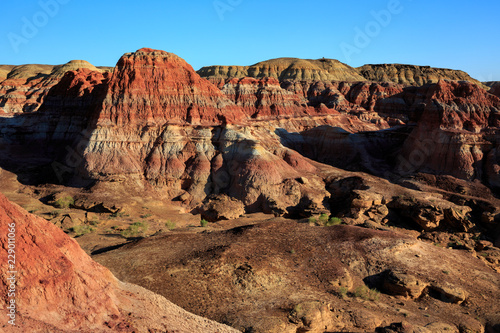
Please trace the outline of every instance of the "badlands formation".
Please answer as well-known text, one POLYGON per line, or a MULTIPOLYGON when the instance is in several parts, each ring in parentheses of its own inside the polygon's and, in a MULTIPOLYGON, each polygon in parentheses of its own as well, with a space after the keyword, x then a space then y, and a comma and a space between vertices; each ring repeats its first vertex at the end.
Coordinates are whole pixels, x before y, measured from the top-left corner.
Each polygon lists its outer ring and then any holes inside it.
MULTIPOLYGON (((0 182, 1 228, 16 222, 19 281, 17 331, 221 332, 498 332, 500 328, 500 103, 497 82, 480 83, 461 71, 398 64, 352 67, 332 59, 305 60, 284 57, 247 66, 209 66, 197 71, 173 53, 145 48, 122 56, 114 68, 99 68, 80 60, 57 66, 42 65, 0 66, 0 182)), ((1 238, 3 263, 7 261, 7 243, 1 238)), ((4 294, 9 283, 5 274, 0 281, 4 294)), ((6 321, 0 322, 1 329, 12 329, 6 321)), ((4 295, 3 312, 8 304, 4 295)))

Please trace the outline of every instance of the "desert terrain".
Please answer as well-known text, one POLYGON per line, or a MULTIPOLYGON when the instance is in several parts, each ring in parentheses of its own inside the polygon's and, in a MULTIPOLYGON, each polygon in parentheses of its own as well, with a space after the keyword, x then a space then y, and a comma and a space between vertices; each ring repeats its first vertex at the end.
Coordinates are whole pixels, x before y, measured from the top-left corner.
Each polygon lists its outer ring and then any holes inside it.
MULTIPOLYGON (((0 211, 2 234, 8 234, 9 224, 17 224, 18 332, 259 332, 263 333, 328 332, 500 332, 500 93, 497 82, 479 82, 460 70, 396 64, 365 65, 355 68, 334 59, 277 58, 246 66, 208 66, 196 71, 184 59, 165 51, 144 48, 122 56, 114 67, 97 67, 81 59, 57 66, 45 65, 0 66, 0 211)), ((4 310, 8 307, 8 274, 0 278, 4 310)), ((7 262, 8 244, 2 239, 1 262, 7 262)), ((1 321, 0 329, 11 329, 7 321, 1 321)))

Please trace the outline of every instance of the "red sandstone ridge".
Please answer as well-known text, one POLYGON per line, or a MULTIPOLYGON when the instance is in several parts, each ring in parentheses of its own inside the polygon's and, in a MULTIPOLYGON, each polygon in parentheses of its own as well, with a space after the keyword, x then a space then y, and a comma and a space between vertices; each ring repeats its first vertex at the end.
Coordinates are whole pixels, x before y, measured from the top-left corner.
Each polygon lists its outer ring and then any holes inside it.
POLYGON ((43 219, 29 214, 18 206, 11 203, 0 192, 0 258, 4 268, 0 277, 1 302, 0 307, 2 314, 0 324, 0 331, 5 332, 145 332, 237 332, 230 328, 193 315, 172 304, 162 297, 134 285, 122 283, 115 278, 109 270, 98 264, 85 254, 76 242, 55 226, 43 219), (7 294, 9 282, 6 268, 8 243, 7 236, 11 232, 15 223, 15 268, 17 280, 15 302, 17 311, 16 315, 15 326, 7 323, 6 308, 10 299, 7 294))
POLYGON ((168 52, 143 48, 134 53, 128 53, 122 56, 115 68, 99 118, 99 125, 117 124, 121 126, 133 124, 142 125, 184 124, 203 125, 218 125, 224 123, 241 123, 246 117, 243 112, 222 94, 217 88, 197 74, 189 64, 179 57, 168 52))
POLYGON ((422 88, 421 94, 425 97, 425 108, 417 126, 405 143, 400 158, 400 170, 404 173, 419 171, 437 174, 448 174, 460 178, 469 180, 478 179, 486 180, 493 186, 499 186, 498 176, 498 164, 497 153, 500 141, 498 130, 500 123, 500 99, 476 85, 463 81, 440 81, 435 85, 429 86, 425 92, 422 88))
POLYGON ((230 79, 222 88, 222 92, 243 109, 246 114, 254 119, 275 118, 282 116, 303 116, 309 113, 314 113, 314 108, 307 108, 307 100, 304 98, 281 88, 278 80, 274 78, 268 78, 258 79, 247 77, 240 79, 230 79))

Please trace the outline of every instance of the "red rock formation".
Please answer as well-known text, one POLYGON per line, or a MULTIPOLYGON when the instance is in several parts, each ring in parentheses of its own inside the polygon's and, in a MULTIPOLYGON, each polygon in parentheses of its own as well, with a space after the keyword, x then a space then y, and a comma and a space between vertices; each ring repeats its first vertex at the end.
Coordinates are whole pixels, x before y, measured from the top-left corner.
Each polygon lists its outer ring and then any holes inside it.
MULTIPOLYGON (((500 125, 500 99, 490 94, 476 85, 467 82, 439 81, 438 84, 420 88, 425 96, 425 108, 418 125, 405 143, 400 157, 399 170, 405 173, 420 171, 441 174, 447 174, 464 179, 483 179, 486 157, 493 147, 497 147, 500 142, 498 129, 500 125)), ((491 166, 486 166, 490 170, 495 170, 491 166)), ((492 174, 488 177, 499 177, 492 174)))
POLYGON ((58 332, 139 332, 162 331, 191 332, 237 332, 229 328, 189 314, 161 297, 141 288, 118 281, 109 270, 93 261, 79 246, 76 242, 58 228, 42 218, 29 214, 18 206, 11 203, 0 192, 0 258, 3 268, 0 280, 2 318, 0 322, 0 330, 7 332, 45 331, 58 332), (8 248, 15 252, 14 275, 7 273, 8 248), (10 304, 16 304, 15 326, 6 322, 11 318, 6 316, 10 304), (15 295, 8 295, 12 275, 16 278, 15 295), (7 239, 10 233, 15 243, 7 239))
MULTIPOLYGON (((263 209, 280 198, 290 207, 296 206, 315 186, 292 186, 289 180, 308 175, 316 166, 300 155, 288 160, 291 154, 284 144, 315 160, 339 166, 376 172, 377 165, 389 170, 409 130, 360 134, 355 133, 387 129, 393 125, 420 124, 403 149, 400 166, 406 161, 412 165, 410 172, 421 170, 437 173, 447 173, 466 179, 483 178, 484 170, 482 163, 486 160, 488 179, 497 184, 497 155, 492 149, 498 143, 496 131, 498 127, 498 99, 475 85, 464 82, 447 82, 419 87, 407 87, 392 83, 321 81, 294 81, 272 78, 210 79, 214 84, 200 77, 184 60, 170 53, 147 49, 123 55, 112 74, 87 70, 71 71, 61 78, 53 78, 49 86, 40 90, 32 114, 0 119, 0 138, 12 148, 7 156, 23 147, 36 147, 35 142, 41 143, 39 158, 49 165, 57 154, 63 155, 67 149, 77 162, 70 166, 92 181, 129 180, 140 190, 152 185, 168 199, 177 198, 193 207, 200 203, 210 194, 229 193, 252 210, 263 209), (440 152, 432 163, 414 161, 419 145, 426 144, 429 132, 442 126, 449 137, 443 142, 432 142, 434 149, 440 152), (52 147, 53 153, 47 154, 45 146, 52 147), (323 125, 331 126, 312 130, 323 125)), ((47 78, 18 83, 12 94, 3 95, 4 104, 29 109, 31 104, 26 102, 26 92, 38 89, 48 82, 47 78)), ((261 74, 275 67, 288 76, 302 62, 295 62, 289 72, 282 68, 287 61, 267 64, 261 74)), ((324 71, 327 62, 314 65, 324 71)), ((0 85, 7 89, 10 78, 0 85)), ((53 69, 53 73, 65 71, 59 67, 53 69)), ((311 194, 317 202, 320 194, 311 194)), ((78 61, 66 67, 79 66, 78 61)))
POLYGON ((173 54, 161 51, 144 48, 134 53, 125 54, 118 62, 110 82, 107 95, 100 113, 99 120, 99 125, 119 125, 148 126, 170 124, 216 125, 226 123, 240 123, 246 118, 242 111, 232 103, 214 86, 198 75, 184 60, 173 54))
POLYGON ((287 116, 297 117, 298 116, 304 116, 310 113, 315 113, 313 108, 308 108, 306 99, 286 90, 282 89, 278 80, 274 78, 256 79, 247 77, 247 78, 229 80, 222 88, 222 92, 244 110, 247 115, 254 119, 269 119, 287 116))
MULTIPOLYGON (((265 209, 272 210, 270 202, 280 201, 280 211, 284 212, 286 207, 298 205, 302 197, 311 196, 310 202, 318 202, 321 209, 321 201, 327 195, 326 191, 318 191, 309 185, 300 186, 294 179, 303 175, 291 166, 302 163, 305 168, 301 171, 316 170, 306 159, 295 157, 288 164, 283 158, 288 150, 279 144, 279 138, 268 131, 240 127, 247 117, 240 106, 236 105, 217 88, 197 75, 183 60, 174 55, 161 51, 142 49, 135 53, 123 56, 114 72, 94 130, 84 154, 85 164, 84 172, 92 179, 106 180, 115 179, 126 179, 142 186, 152 184, 168 199, 178 198, 192 207, 200 204, 207 195, 225 193, 242 202, 252 211, 265 209), (236 121, 239 126, 229 126, 236 121), (203 125, 198 128, 191 125, 203 125)), ((276 81, 259 81, 250 79, 237 84, 238 96, 250 114, 279 117, 281 112, 293 116, 286 107, 278 106, 273 114, 272 102, 293 104, 296 96, 281 89, 276 81), (245 99, 258 99, 258 84, 262 86, 261 108, 252 111, 245 99), (245 96, 241 96, 240 89, 247 89, 249 84, 252 90, 245 96)))
POLYGON ((0 83, 0 112, 7 113, 35 112, 43 104, 44 100, 51 88, 55 86, 64 75, 67 72, 79 69, 85 69, 97 72, 103 72, 86 61, 78 60, 74 60, 62 65, 57 66, 43 65, 24 65, 14 67, 9 73, 6 80, 0 83))
MULTIPOLYGON (((75 151, 82 152, 89 134, 85 129, 92 126, 92 115, 102 103, 109 74, 83 69, 67 72, 62 78, 52 79, 46 88, 36 88, 49 80, 45 79, 32 89, 43 95, 38 98, 44 102, 36 106, 37 112, 22 112, 14 114, 7 114, 0 118, 0 126, 1 130, 0 139, 4 144, 0 146, 3 156, 4 167, 10 166, 15 169, 24 169, 28 166, 50 165, 54 159, 70 152, 71 156, 66 159, 74 159, 75 151)), ((44 177, 44 181, 62 181, 64 177, 57 173, 52 173, 53 178, 44 177)), ((77 165, 70 165, 69 172, 77 165)), ((80 157, 80 162, 84 161, 80 157)))

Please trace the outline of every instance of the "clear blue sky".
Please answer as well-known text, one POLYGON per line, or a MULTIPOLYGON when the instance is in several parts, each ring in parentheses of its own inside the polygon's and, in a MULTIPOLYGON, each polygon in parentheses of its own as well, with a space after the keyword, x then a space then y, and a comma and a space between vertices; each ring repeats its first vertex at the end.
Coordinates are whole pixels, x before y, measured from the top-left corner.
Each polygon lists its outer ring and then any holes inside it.
POLYGON ((61 64, 73 59, 84 59, 95 65, 114 66, 121 55, 147 46, 175 53, 185 59, 196 69, 208 65, 248 65, 275 57, 334 58, 356 67, 368 63, 405 63, 465 70, 479 80, 500 80, 500 2, 496 0, 473 1, 401 0, 360 0, 354 1, 318 0, 193 0, 185 1, 153 0, 149 1, 81 0, 25 0, 21 1, 4 1, 0 17, 0 64, 21 64, 30 63, 61 64), (391 17, 383 16, 377 21, 372 13, 392 9, 391 17), (369 38, 359 37, 359 30, 366 34, 368 28, 369 38), (57 1, 59 8, 43 6, 57 1))

